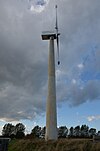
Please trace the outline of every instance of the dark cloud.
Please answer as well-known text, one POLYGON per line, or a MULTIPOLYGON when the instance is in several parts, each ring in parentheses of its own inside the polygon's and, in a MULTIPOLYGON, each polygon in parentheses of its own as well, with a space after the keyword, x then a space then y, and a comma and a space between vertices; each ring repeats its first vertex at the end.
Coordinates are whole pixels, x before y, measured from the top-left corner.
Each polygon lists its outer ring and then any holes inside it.
MULTIPOLYGON (((54 9, 55 1, 32 1, 22 0, 16 1, 11 0, 5 1, 1 0, 0 3, 0 118, 5 120, 9 120, 32 119, 41 114, 45 111, 45 104, 47 93, 47 75, 48 53, 48 42, 42 41, 41 38, 41 32, 44 30, 51 30, 55 25, 55 11, 54 9), (36 2, 41 4, 46 3, 46 5, 42 7, 41 11, 38 10, 41 8, 30 9, 36 2)), ((68 0, 57 1, 58 5, 58 9, 59 27, 61 33, 60 40, 60 51, 61 67, 56 67, 57 79, 57 97, 59 101, 69 101, 71 105, 77 106, 87 101, 92 101, 96 100, 100 98, 100 71, 99 73, 100 58, 99 42, 100 36, 100 23, 99 19, 100 9, 100 4, 99 0, 83 0, 74 0, 76 1, 68 0), (89 75, 87 79, 87 71, 89 75), (87 57, 89 59, 84 59, 87 57)))

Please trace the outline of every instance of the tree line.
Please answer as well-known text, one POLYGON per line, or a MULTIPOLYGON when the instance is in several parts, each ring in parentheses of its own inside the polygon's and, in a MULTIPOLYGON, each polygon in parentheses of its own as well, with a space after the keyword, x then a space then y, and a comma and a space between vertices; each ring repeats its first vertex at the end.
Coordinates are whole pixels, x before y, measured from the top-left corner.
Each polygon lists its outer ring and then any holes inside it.
MULTIPOLYGON (((4 137, 17 138, 17 139, 26 137, 31 138, 44 138, 45 136, 46 129, 45 125, 44 127, 37 126, 39 125, 36 126, 32 129, 30 134, 26 134, 25 136, 25 129, 26 129, 24 125, 25 124, 19 123, 15 125, 15 126, 10 123, 8 123, 4 125, 2 131, 2 136, 4 137)), ((97 132, 95 128, 89 128, 89 126, 87 125, 83 125, 81 126, 79 125, 75 127, 70 127, 69 129, 65 126, 60 126, 58 129, 58 138, 67 138, 65 137, 74 138, 92 138, 94 134, 95 135, 100 135, 100 131, 97 132)))
POLYGON ((23 138, 25 135, 25 126, 21 123, 16 124, 15 126, 12 124, 10 123, 8 123, 4 125, 2 131, 2 136, 4 137, 17 138, 23 138))

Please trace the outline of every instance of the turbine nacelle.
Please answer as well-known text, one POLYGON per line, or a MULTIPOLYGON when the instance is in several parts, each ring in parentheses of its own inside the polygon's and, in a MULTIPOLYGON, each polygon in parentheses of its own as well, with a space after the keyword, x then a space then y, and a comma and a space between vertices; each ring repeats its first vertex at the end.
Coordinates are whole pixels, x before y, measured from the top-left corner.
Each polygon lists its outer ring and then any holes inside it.
POLYGON ((54 39, 58 39, 56 38, 61 34, 59 33, 57 34, 56 32, 52 31, 43 31, 41 37, 42 35, 42 40, 49 40, 51 38, 49 37, 54 37, 54 39))
POLYGON ((57 34, 52 31, 43 31, 42 34, 42 40, 49 40, 51 36, 52 37, 53 37, 55 40, 57 36, 55 35, 57 34))

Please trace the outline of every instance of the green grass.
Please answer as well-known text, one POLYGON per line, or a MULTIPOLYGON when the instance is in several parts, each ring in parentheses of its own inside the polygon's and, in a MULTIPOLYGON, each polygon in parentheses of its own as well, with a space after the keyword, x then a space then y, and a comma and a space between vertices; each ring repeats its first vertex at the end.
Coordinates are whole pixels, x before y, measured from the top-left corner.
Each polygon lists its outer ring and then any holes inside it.
POLYGON ((31 140, 33 139, 23 139, 21 140, 13 140, 10 142, 8 151, 100 151, 100 142, 95 143, 90 140, 80 139, 61 139, 57 141, 49 141, 45 142, 44 140, 35 139, 31 140))

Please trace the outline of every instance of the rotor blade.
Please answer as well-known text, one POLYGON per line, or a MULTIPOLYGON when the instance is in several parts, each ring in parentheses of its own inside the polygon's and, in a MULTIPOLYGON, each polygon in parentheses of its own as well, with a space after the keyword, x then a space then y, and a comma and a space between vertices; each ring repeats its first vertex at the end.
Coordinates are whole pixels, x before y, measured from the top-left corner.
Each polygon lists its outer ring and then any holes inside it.
POLYGON ((57 39, 56 37, 57 43, 57 47, 58 59, 58 66, 60 64, 59 57, 59 36, 58 38, 59 35, 57 33, 57 39))
POLYGON ((58 32, 58 27, 57 14, 57 5, 55 6, 56 10, 56 22, 55 27, 57 34, 58 32))
POLYGON ((55 27, 56 31, 56 35, 57 47, 58 60, 58 66, 60 64, 59 57, 59 36, 60 34, 58 32, 58 25, 57 12, 57 5, 55 6, 56 10, 56 23, 55 27))

